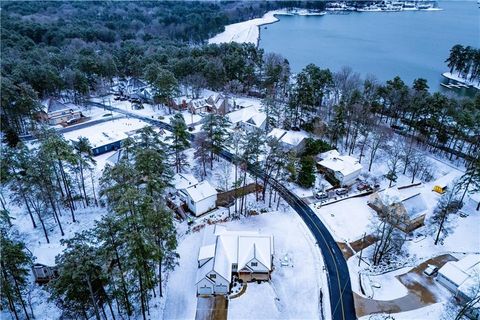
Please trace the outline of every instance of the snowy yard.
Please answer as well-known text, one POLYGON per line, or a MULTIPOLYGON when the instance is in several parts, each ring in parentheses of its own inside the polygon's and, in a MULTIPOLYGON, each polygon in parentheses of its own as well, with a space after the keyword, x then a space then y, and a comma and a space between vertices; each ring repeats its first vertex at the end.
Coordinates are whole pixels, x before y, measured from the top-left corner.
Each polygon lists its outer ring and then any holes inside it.
POLYGON ((368 234, 370 230, 370 225, 371 225, 378 221, 377 216, 374 210, 367 206, 368 196, 344 200, 326 206, 322 206, 314 204, 310 205, 319 218, 321 219, 332 232, 332 234, 337 241, 346 241, 351 242, 361 238, 365 232, 368 234))
MULTIPOLYGON (((230 300, 228 316, 231 319, 258 319, 262 318, 279 319, 297 318, 308 319, 318 319, 319 309, 319 288, 325 288, 321 281, 322 264, 319 251, 315 246, 300 218, 292 211, 283 212, 279 211, 245 218, 223 224, 230 230, 257 230, 263 233, 273 234, 274 238, 275 253, 274 262, 275 269, 272 273, 271 283, 248 283, 246 292, 240 297, 230 300), (287 256, 291 262, 289 266, 281 266, 281 260, 287 256)), ((167 286, 166 301, 164 315, 164 319, 191 319, 195 317, 196 296, 195 279, 197 267, 197 256, 199 247, 201 243, 202 231, 186 235, 179 243, 178 251, 180 255, 179 266, 170 274, 167 286)))

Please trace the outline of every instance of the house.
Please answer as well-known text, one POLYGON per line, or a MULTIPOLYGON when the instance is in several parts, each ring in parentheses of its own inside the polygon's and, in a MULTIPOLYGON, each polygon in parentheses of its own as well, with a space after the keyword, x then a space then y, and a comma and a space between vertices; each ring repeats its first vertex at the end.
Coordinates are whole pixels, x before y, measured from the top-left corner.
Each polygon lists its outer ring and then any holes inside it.
POLYGON ((321 172, 323 172, 330 183, 334 184, 338 184, 342 186, 350 185, 354 183, 359 176, 362 170, 362 166, 356 158, 349 156, 343 156, 339 154, 337 150, 333 150, 321 154, 322 160, 317 163, 321 172))
POLYGON ((229 231, 225 227, 218 225, 209 225, 204 230, 203 240, 198 255, 198 267, 196 281, 197 295, 227 295, 230 291, 232 280, 234 276, 246 282, 251 281, 269 281, 273 265, 274 243, 272 235, 266 235, 251 231, 229 231))
MULTIPOLYGON (((480 254, 470 254, 458 261, 448 261, 443 267, 439 269, 436 280, 454 294, 457 301, 462 304, 472 299, 474 294, 479 290, 480 280, 480 254)), ((478 307, 477 309, 477 316, 478 314, 478 307)))
POLYGON ((35 280, 36 283, 41 284, 45 284, 59 276, 57 267, 53 267, 44 265, 39 263, 37 263, 32 266, 32 270, 35 280))
POLYGON ((227 116, 230 121, 235 127, 240 128, 247 131, 251 131, 256 129, 265 130, 267 117, 263 112, 260 112, 258 107, 253 106, 249 106, 232 112, 227 114, 227 116))
POLYGON ((305 132, 301 131, 287 131, 282 129, 274 128, 268 135, 269 137, 273 137, 277 139, 284 150, 299 153, 305 148, 305 142, 308 136, 305 132))
POLYGON ((204 213, 208 212, 216 207, 217 191, 209 182, 205 180, 197 184, 195 184, 184 189, 179 191, 182 197, 186 203, 190 211, 192 211, 195 216, 199 216, 204 213))
POLYGON ((192 114, 196 114, 208 112, 212 112, 214 106, 205 99, 191 99, 187 104, 188 109, 192 114))
POLYGON ((368 204, 382 218, 388 217, 395 227, 406 233, 408 233, 424 225, 424 222, 428 207, 423 197, 420 193, 416 193, 408 195, 403 194, 397 189, 392 188, 380 193, 375 193, 371 195, 368 204), (390 215, 392 212, 394 215, 390 215))
POLYGON ((38 117, 41 121, 44 121, 51 125, 57 125, 59 124, 77 120, 83 117, 82 113, 78 106, 70 103, 66 104, 59 101, 53 98, 49 98, 42 101, 42 110, 39 112, 38 117))
POLYGON ((147 84, 138 78, 132 77, 127 82, 125 89, 126 92, 125 93, 129 95, 140 92, 141 91, 147 88, 147 84))
POLYGON ((215 112, 219 114, 224 115, 228 113, 232 110, 234 109, 234 105, 231 104, 229 99, 223 95, 219 93, 215 93, 211 95, 205 100, 210 104, 211 104, 215 112))

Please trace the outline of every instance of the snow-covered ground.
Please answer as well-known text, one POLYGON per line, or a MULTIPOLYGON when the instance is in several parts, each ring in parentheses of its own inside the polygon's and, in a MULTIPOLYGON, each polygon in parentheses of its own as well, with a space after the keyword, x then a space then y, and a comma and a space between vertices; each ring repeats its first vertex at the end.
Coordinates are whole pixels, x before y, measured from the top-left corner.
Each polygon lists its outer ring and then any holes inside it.
POLYGON ((285 11, 278 10, 280 11, 271 11, 266 13, 262 18, 258 18, 246 21, 225 26, 225 31, 219 34, 208 40, 208 44, 216 44, 233 42, 242 43, 251 43, 257 46, 259 38, 259 26, 276 22, 279 20, 274 15, 285 11))
POLYGON ((332 232, 333 237, 338 241, 346 241, 351 242, 361 238, 365 232, 369 233, 370 226, 378 221, 375 211, 368 206, 367 205, 368 196, 362 197, 353 198, 337 202, 326 206, 322 206, 314 204, 310 205, 319 218, 321 219, 332 232))
MULTIPOLYGON (((433 320, 444 319, 442 316, 444 312, 445 303, 436 303, 431 305, 418 309, 410 311, 398 313, 391 314, 395 320, 418 320, 422 319, 424 320, 431 319, 433 320)), ((359 318, 359 320, 377 320, 386 319, 382 316, 386 316, 386 314, 374 315, 376 316, 368 315, 359 318)))
MULTIPOLYGON (((320 254, 301 219, 291 210, 266 213, 223 224, 230 230, 258 230, 263 233, 269 233, 274 235, 275 256, 274 261, 275 269, 272 274, 272 282, 259 284, 249 283, 246 292, 241 296, 229 301, 228 318, 233 319, 287 319, 291 318, 318 319, 319 311, 319 290, 326 287, 322 282, 323 271, 320 254), (291 262, 289 266, 281 266, 280 260, 289 257, 291 262)), ((164 315, 164 319, 193 319, 195 315, 196 299, 195 278, 197 267, 196 258, 201 241, 202 231, 186 235, 179 243, 178 251, 180 255, 179 266, 170 274, 168 283, 164 315)))
POLYGON ((472 86, 478 89, 480 89, 480 83, 477 81, 471 81, 466 79, 462 77, 457 73, 454 73, 446 72, 442 74, 445 77, 451 80, 455 80, 456 81, 467 85, 472 86))

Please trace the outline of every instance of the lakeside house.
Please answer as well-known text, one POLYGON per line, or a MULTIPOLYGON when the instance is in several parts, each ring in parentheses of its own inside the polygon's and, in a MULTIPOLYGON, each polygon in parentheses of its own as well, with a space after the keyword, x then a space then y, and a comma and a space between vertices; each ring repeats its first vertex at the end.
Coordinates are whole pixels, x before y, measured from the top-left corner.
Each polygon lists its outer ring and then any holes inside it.
MULTIPOLYGON (((480 288, 479 289, 480 277, 480 254, 470 254, 458 261, 448 261, 443 267, 439 269, 436 280, 446 288, 453 293, 456 300, 459 304, 464 304, 474 298, 480 288)), ((480 306, 477 301, 477 307, 472 309, 467 316, 472 319, 478 319, 480 315, 480 306)))
POLYGON ((425 217, 427 213, 428 209, 427 205, 423 197, 420 193, 415 193, 412 195, 404 195, 397 189, 388 189, 381 193, 375 193, 371 195, 367 204, 376 211, 380 218, 387 218, 395 227, 404 232, 408 233, 424 225, 425 217))
POLYGON ((341 186, 347 186, 352 184, 356 181, 360 174, 363 167, 356 158, 350 156, 340 155, 337 150, 331 150, 320 155, 321 161, 317 162, 317 164, 321 172, 325 174, 327 181, 334 185, 337 184, 341 186))
POLYGON ((81 110, 78 106, 70 103, 63 103, 53 98, 49 98, 41 101, 42 109, 37 115, 38 119, 41 121, 47 122, 50 125, 56 125, 64 123, 67 123, 78 120, 83 117, 81 110))
POLYGON ((292 151, 296 153, 302 152, 305 147, 306 139, 308 138, 308 134, 302 131, 295 131, 289 130, 289 131, 277 128, 274 128, 268 135, 269 137, 273 137, 277 139, 282 147, 286 151, 292 151))
POLYGON ((189 209, 195 216, 199 216, 215 208, 216 208, 216 203, 218 191, 206 180, 199 183, 186 187, 185 189, 179 190, 181 196, 187 205, 189 209))
POLYGON ((272 235, 267 235, 252 231, 229 231, 224 226, 216 225, 209 225, 204 230, 202 244, 199 250, 198 257, 198 267, 196 281, 197 295, 229 295, 234 276, 244 281, 269 281, 273 267, 274 240, 272 235))

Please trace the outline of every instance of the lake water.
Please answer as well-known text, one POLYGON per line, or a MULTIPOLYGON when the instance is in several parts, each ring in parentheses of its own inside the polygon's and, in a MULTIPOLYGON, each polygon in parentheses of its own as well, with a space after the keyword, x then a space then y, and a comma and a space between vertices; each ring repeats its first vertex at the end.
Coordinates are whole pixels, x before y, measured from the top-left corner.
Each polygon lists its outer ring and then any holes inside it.
POLYGON ((445 79, 440 75, 448 69, 444 61, 448 57, 450 48, 455 44, 470 45, 478 48, 480 40, 480 9, 475 1, 439 1, 439 6, 444 11, 369 12, 340 14, 329 14, 322 16, 279 16, 280 22, 261 27, 261 36, 259 46, 267 52, 278 52, 289 60, 293 72, 298 72, 309 63, 314 63, 323 68, 329 68, 333 71, 338 71, 344 66, 350 66, 353 70, 365 75, 369 73, 375 75, 380 81, 386 81, 398 75, 409 85, 418 77, 426 78, 432 91, 448 90, 439 85, 445 79))

